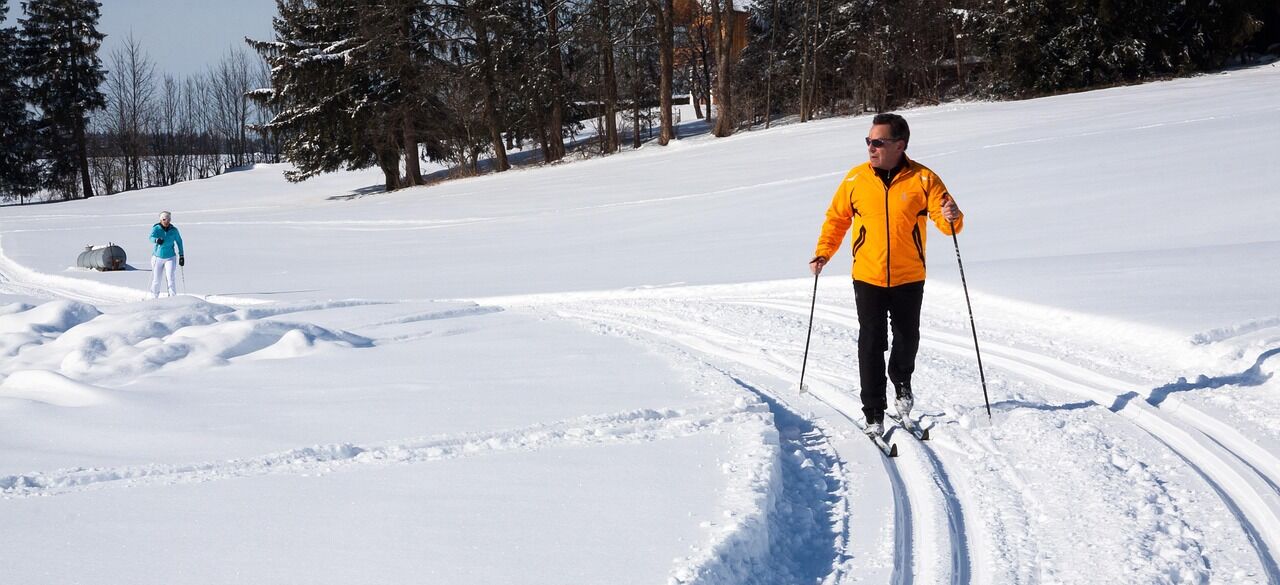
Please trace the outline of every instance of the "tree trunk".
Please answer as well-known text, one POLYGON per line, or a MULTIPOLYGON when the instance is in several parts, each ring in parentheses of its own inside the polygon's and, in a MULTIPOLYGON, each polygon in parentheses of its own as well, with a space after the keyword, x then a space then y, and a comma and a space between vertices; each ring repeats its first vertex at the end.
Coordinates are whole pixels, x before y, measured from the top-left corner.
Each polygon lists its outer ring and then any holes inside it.
POLYGON ((716 120, 712 135, 719 137, 729 136, 734 131, 733 110, 731 91, 731 50, 736 20, 732 7, 732 0, 725 0, 726 7, 721 7, 720 0, 712 0, 713 27, 715 31, 714 43, 716 50, 716 81, 715 86, 716 120))
POLYGON ((667 145, 674 136, 674 130, 672 124, 672 100, 674 56, 673 43, 673 9, 672 0, 649 0, 658 18, 659 54, 659 67, 660 131, 658 141, 660 145, 667 145))
POLYGON ((490 89, 486 91, 485 104, 488 132, 495 159, 495 172, 503 172, 511 167, 502 137, 500 119, 496 104, 497 98, 495 92, 490 89))
POLYGON ((563 67, 559 37, 557 5, 556 0, 541 0, 547 24, 548 46, 548 64, 551 81, 552 94, 549 114, 545 128, 548 140, 547 145, 548 162, 561 159, 565 156, 566 151, 562 135, 563 121, 563 91, 562 87, 563 67))
POLYGON ((767 69, 765 111, 765 128, 768 129, 771 123, 772 89, 772 75, 774 66, 774 62, 777 22, 777 16, 778 4, 777 0, 773 0, 772 4, 770 20, 769 58, 767 69))
POLYGON ((481 77, 484 93, 484 104, 487 128, 495 161, 495 172, 502 172, 510 168, 506 149, 502 140, 501 121, 497 107, 498 100, 492 51, 487 26, 482 15, 477 14, 471 6, 468 11, 477 39, 477 47, 483 72, 481 77))
POLYGON ((690 59, 690 100, 692 104, 696 118, 701 119, 705 118, 701 106, 701 99, 702 91, 697 64, 697 58, 695 57, 690 59))
MULTIPOLYGON (((638 98, 633 101, 633 149, 639 149, 642 144, 640 130, 640 103, 638 98)), ((636 93, 638 96, 638 91, 636 93)))
POLYGON ((82 197, 86 198, 94 196, 87 150, 87 140, 85 130, 84 116, 80 113, 74 123, 73 137, 76 143, 77 152, 79 163, 82 186, 82 197))
POLYGON ((810 59, 810 0, 804 0, 804 9, 803 24, 801 29, 802 35, 802 47, 800 65, 799 112, 799 121, 803 123, 808 121, 806 114, 808 110, 807 103, 808 91, 807 93, 808 71, 810 59))
POLYGON ((538 128, 540 139, 540 149, 543 155, 543 159, 545 162, 549 162, 553 161, 551 147, 549 143, 550 139, 547 129, 549 125, 544 119, 538 128))
POLYGON ((617 125, 617 96, 618 92, 614 58, 614 49, 612 35, 610 0, 596 0, 600 10, 600 22, 602 31, 600 51, 603 57, 604 108, 605 138, 603 151, 607 154, 617 151, 620 143, 617 125))
POLYGON ((817 91, 818 65, 820 54, 819 50, 821 46, 819 42, 819 34, 823 20, 821 13, 821 0, 815 0, 816 3, 812 47, 810 55, 810 67, 812 74, 809 84, 809 95, 805 101, 806 109, 804 116, 804 120, 810 120, 814 116, 817 91))
POLYGON ((385 190, 389 192, 397 190, 400 186, 399 173, 399 167, 400 155, 393 143, 391 146, 384 146, 379 151, 379 166, 384 174, 384 180, 385 190))
POLYGON ((406 173, 406 178, 405 182, 407 186, 416 186, 426 184, 421 174, 420 164, 419 142, 416 135, 414 114, 411 109, 406 108, 402 122, 403 139, 402 146, 404 154, 406 173))
POLYGON ((701 101, 707 106, 706 117, 709 122, 712 114, 711 108, 712 82, 712 65, 710 61, 715 50, 715 39, 708 39, 708 32, 705 22, 705 15, 702 11, 701 4, 697 4, 698 10, 698 17, 704 21, 698 25, 698 49, 695 61, 701 63, 701 76, 699 85, 701 101), (707 46, 709 41, 712 46, 707 46))
POLYGON ((604 112, 606 133, 605 152, 612 153, 618 150, 620 142, 617 121, 618 108, 617 103, 617 85, 616 76, 611 45, 605 58, 605 108, 604 112))

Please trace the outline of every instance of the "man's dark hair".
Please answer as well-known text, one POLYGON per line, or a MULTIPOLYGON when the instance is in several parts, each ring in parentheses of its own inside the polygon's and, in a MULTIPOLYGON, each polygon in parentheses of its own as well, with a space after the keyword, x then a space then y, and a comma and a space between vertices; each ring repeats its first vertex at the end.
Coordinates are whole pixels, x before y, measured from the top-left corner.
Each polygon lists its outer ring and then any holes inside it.
POLYGON ((874 116, 873 121, 873 125, 889 125, 891 130, 891 138, 897 139, 901 139, 905 145, 909 143, 910 133, 908 124, 902 116, 891 113, 882 113, 874 116))

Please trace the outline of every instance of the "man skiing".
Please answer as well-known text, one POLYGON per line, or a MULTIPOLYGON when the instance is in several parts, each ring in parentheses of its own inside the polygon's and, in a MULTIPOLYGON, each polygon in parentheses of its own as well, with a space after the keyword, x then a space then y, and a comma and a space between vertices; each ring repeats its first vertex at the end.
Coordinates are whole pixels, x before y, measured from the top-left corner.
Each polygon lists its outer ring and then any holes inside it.
POLYGON ((919 325, 925 278, 926 218, 931 219, 944 234, 958 233, 963 227, 963 216, 936 173, 904 155, 911 135, 906 120, 895 114, 876 114, 866 140, 870 160, 851 169, 840 184, 828 209, 810 268, 816 277, 841 245, 847 231, 853 226, 853 283, 859 324, 858 355, 862 400, 868 435, 883 436, 883 416, 887 407, 885 350, 889 350, 887 318, 891 318, 893 342, 887 367, 887 378, 894 384, 897 412, 905 420, 913 404, 911 377, 919 344, 919 325))
POLYGON ((176 285, 175 276, 176 266, 185 266, 183 240, 177 227, 171 224, 171 213, 167 211, 162 211, 159 216, 159 222, 153 225, 150 235, 150 239, 154 246, 151 262, 153 277, 151 288, 152 298, 158 298, 160 290, 162 275, 167 279, 167 290, 170 297, 176 296, 176 285))

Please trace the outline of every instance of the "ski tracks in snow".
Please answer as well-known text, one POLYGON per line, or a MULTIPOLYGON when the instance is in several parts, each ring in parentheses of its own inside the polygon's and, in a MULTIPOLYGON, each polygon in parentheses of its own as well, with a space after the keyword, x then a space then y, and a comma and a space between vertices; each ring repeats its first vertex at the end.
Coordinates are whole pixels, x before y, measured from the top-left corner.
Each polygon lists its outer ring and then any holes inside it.
MULTIPOLYGON (((762 380, 750 386, 775 406, 775 418, 787 419, 799 412, 820 408, 827 412, 811 424, 829 426, 830 441, 842 463, 843 494, 858 491, 854 499, 835 506, 810 499, 796 505, 829 514, 829 523, 846 533, 836 557, 826 562, 827 577, 835 584, 888 571, 879 578, 894 583, 971 583, 972 572, 966 526, 960 499, 942 462, 928 445, 906 438, 897 441, 904 454, 899 462, 887 462, 861 434, 859 404, 821 376, 810 385, 810 397, 797 399, 775 389, 799 375, 797 364, 786 352, 788 341, 744 337, 743 332, 719 328, 705 315, 685 318, 675 306, 644 307, 644 303, 608 302, 589 304, 575 301, 572 306, 552 309, 559 315, 596 324, 613 333, 628 331, 642 340, 681 347, 704 357, 711 367, 724 370, 737 379, 762 380), (884 514, 861 515, 859 525, 855 527, 847 516, 854 507, 884 510, 884 514), (884 479, 864 476, 871 469, 884 469, 884 479), (884 530, 875 530, 876 523, 882 523, 884 530)), ((804 550, 778 550, 768 566, 785 567, 804 550)), ((775 528, 786 537, 786 522, 779 519, 775 528)), ((763 582, 781 582, 773 575, 758 577, 763 582)))
MULTIPOLYGON (((1151 390, 1049 356, 988 341, 983 342, 984 358, 990 366, 1107 408, 1150 435, 1183 460, 1212 487, 1235 517, 1254 548, 1269 582, 1280 582, 1275 554, 1280 550, 1280 495, 1276 482, 1280 475, 1280 460, 1230 426, 1185 403, 1153 405, 1151 390)), ((922 332, 922 349, 931 350, 963 360, 971 355, 972 346, 968 336, 925 328, 922 332)), ((846 327, 857 328, 856 310, 823 304, 818 317, 846 327)), ((1187 543, 1175 538, 1168 543, 1157 543, 1157 557, 1187 551, 1187 543)), ((807 308, 802 302, 755 302, 801 315, 807 308)), ((1140 463, 1130 461, 1128 465, 1114 464, 1131 474, 1150 478, 1150 472, 1140 463)), ((1173 531, 1180 535, 1186 527, 1167 523, 1159 527, 1157 534, 1173 531)), ((1124 460, 1123 454, 1112 458, 1124 460)))
MULTIPOLYGON (((1008 379, 992 384, 994 408, 1019 426, 986 426, 982 408, 960 407, 926 394, 920 404, 927 426, 938 427, 934 440, 923 444, 896 430, 892 436, 903 456, 890 463, 860 435, 860 403, 848 391, 856 386, 856 314, 851 303, 819 303, 814 328, 842 343, 810 353, 808 396, 795 394, 809 304, 801 288, 776 282, 748 285, 514 297, 489 300, 507 307, 523 307, 593 324, 606 334, 631 336, 644 343, 687 351, 767 401, 779 421, 799 415, 825 434, 842 502, 835 504, 810 497, 805 506, 824 513, 840 538, 824 582, 851 582, 888 570, 881 579, 896 583, 1057 582, 1106 577, 1164 583, 1203 583, 1223 569, 1210 562, 1214 554, 1236 553, 1233 581, 1280 582, 1275 556, 1280 547, 1280 459, 1238 431, 1183 401, 1152 397, 1152 389, 1077 364, 1079 356, 1018 348, 1015 333, 981 332, 989 378, 1008 379), (1100 557, 1083 552, 1073 559, 1050 540, 1097 539, 1101 534, 1125 548, 1111 568, 1089 567, 1100 557), (1192 503, 1216 498, 1239 526, 1239 534, 1206 536, 1192 503), (1048 456, 1081 457, 1078 465, 1060 461, 1047 468, 1037 463, 1037 446, 1045 446, 1048 456), (1081 498, 1080 517, 1062 502, 1081 498), (1013 389, 1029 387, 1041 395, 1029 399, 1013 389), (1126 523, 1112 527, 1110 514, 1120 514, 1126 523), (1068 477, 1045 477, 1046 468, 1068 477), (1246 545, 1239 552, 1230 550, 1234 541, 1246 545), (1082 496, 1080 486, 1097 486, 1082 496), (1172 455, 1175 466, 1160 461, 1172 455)), ((936 318, 923 326, 920 373, 933 367, 943 373, 922 377, 928 389, 961 380, 978 392, 970 337, 936 318)))
POLYGON ((421 463, 508 451, 543 449, 566 445, 598 445, 645 442, 693 435, 727 427, 759 416, 759 406, 743 404, 736 409, 715 407, 696 410, 644 409, 601 416, 591 416, 517 429, 449 436, 423 437, 363 444, 343 443, 311 446, 257 457, 185 464, 147 464, 106 468, 79 468, 49 472, 0 476, 0 496, 6 498, 60 495, 89 490, 208 482, 275 474, 314 475, 353 470, 363 467, 421 463))

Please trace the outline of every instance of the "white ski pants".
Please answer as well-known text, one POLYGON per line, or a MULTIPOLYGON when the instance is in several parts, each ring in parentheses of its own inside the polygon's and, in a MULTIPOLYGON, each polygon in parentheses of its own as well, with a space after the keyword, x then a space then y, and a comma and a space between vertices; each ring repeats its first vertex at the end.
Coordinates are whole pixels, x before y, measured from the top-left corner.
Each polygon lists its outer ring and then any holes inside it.
POLYGON ((167 279, 167 290, 170 297, 176 296, 176 286, 175 273, 177 266, 177 257, 172 257, 166 259, 152 256, 151 261, 153 276, 151 288, 152 298, 158 298, 161 287, 161 283, 162 277, 167 279))

